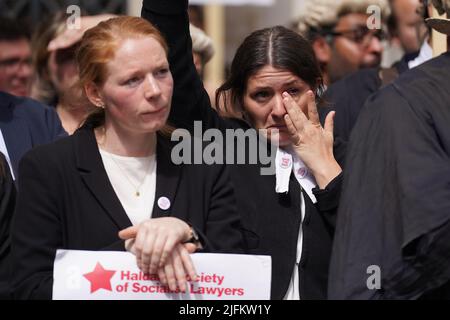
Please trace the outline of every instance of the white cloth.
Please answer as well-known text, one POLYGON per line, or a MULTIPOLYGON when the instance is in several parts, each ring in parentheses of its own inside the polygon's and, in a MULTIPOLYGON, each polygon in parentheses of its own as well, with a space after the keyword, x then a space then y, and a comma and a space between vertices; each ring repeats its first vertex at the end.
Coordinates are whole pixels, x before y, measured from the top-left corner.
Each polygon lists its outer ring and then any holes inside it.
POLYGON ((286 150, 278 148, 276 155, 275 163, 276 173, 276 193, 287 193, 289 190, 289 181, 292 170, 294 170, 294 174, 302 188, 308 195, 313 203, 316 203, 317 201, 312 191, 312 189, 316 187, 316 182, 314 177, 306 166, 293 150, 286 150))
POLYGON ((2 133, 0 129, 0 152, 2 152, 6 159, 9 165, 11 174, 14 181, 15 179, 14 174, 11 162, 6 145, 6 144, 2 133))
POLYGON ((408 62, 408 66, 410 70, 411 69, 433 58, 433 52, 432 48, 428 43, 428 41, 424 41, 424 42, 420 50, 419 55, 415 59, 408 62))
POLYGON ((155 198, 156 184, 156 170, 157 164, 155 155, 147 157, 125 157, 112 154, 100 149, 100 152, 106 172, 116 194, 133 225, 137 225, 143 221, 151 218, 155 198), (137 187, 141 196, 136 196, 137 187))
MULTIPOLYGON (((301 300, 300 294, 299 287, 299 266, 302 254, 303 237, 302 236, 302 225, 300 225, 298 237, 296 259, 288 290, 283 300, 301 300)), ((303 221, 305 216, 305 203, 304 198, 301 192, 301 221, 303 221)))

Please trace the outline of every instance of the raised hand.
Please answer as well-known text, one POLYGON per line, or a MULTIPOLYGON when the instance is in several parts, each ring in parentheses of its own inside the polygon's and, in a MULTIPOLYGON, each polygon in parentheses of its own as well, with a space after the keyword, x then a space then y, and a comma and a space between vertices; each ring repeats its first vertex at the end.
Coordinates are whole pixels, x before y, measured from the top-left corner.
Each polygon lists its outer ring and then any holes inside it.
POLYGON ((106 20, 117 16, 110 14, 100 14, 102 15, 88 16, 84 16, 80 17, 81 21, 81 28, 77 29, 66 29, 49 43, 48 47, 48 51, 54 51, 69 48, 75 44, 80 41, 85 31, 95 26, 99 23, 106 20))
POLYGON ((284 118, 286 125, 291 136, 292 145, 295 151, 306 165, 312 172, 319 187, 323 189, 327 186, 329 182, 335 178, 342 170, 333 155, 333 134, 334 118, 335 112, 331 112, 327 115, 324 128, 321 126, 313 91, 309 91, 296 102, 287 92, 283 93, 283 100, 287 113, 284 118), (308 111, 306 115, 302 110, 308 111))

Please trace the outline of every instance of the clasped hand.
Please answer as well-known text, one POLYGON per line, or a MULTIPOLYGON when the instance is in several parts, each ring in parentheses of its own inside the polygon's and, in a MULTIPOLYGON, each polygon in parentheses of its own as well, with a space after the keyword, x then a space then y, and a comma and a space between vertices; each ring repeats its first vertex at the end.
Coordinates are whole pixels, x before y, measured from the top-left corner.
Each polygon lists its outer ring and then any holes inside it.
POLYGON ((119 233, 119 237, 125 241, 125 246, 127 250, 135 255, 139 269, 146 274, 158 274, 161 283, 169 286, 170 290, 175 291, 178 287, 182 292, 186 291, 187 274, 194 282, 197 277, 194 266, 189 254, 195 252, 197 248, 195 244, 191 243, 185 243, 190 238, 190 226, 185 222, 177 218, 167 217, 147 220, 138 225, 123 230, 119 233))

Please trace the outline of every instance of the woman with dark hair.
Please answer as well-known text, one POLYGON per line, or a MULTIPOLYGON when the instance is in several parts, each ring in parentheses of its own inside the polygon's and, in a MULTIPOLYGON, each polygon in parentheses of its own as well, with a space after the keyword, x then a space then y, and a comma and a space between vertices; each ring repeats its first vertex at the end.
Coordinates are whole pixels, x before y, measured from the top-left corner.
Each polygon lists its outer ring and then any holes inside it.
POLYGON ((161 281, 172 290, 186 290, 186 274, 193 280, 197 276, 189 253, 198 250, 218 252, 232 252, 241 250, 241 236, 239 228, 239 217, 235 210, 235 200, 227 169, 223 165, 203 166, 177 165, 171 161, 172 143, 167 136, 170 129, 166 123, 171 107, 173 81, 167 58, 167 44, 157 29, 146 20, 136 17, 118 17, 102 22, 85 33, 78 48, 77 59, 81 84, 88 99, 98 109, 74 135, 54 143, 34 149, 22 159, 19 170, 20 179, 17 205, 13 225, 12 250, 14 267, 13 282, 15 297, 23 299, 52 298, 53 265, 57 249, 130 251, 135 254, 138 267, 144 274, 158 274, 161 281))
POLYGON ((12 298, 9 282, 11 269, 9 255, 10 257, 10 234, 11 220, 13 215, 15 203, 15 198, 16 192, 14 183, 11 175, 9 166, 4 155, 0 151, 0 300, 8 300, 12 298))
MULTIPOLYGON (((218 128, 224 131, 228 129, 264 129, 265 133, 257 138, 267 146, 280 146, 271 155, 275 165, 275 175, 261 175, 262 164, 231 165, 231 174, 243 223, 247 252, 253 254, 264 254, 272 256, 272 299, 326 299, 328 268, 342 176, 341 167, 333 154, 333 112, 328 116, 323 129, 319 122, 315 101, 322 89, 321 73, 311 47, 305 39, 284 27, 275 27, 256 31, 246 38, 239 48, 232 63, 230 77, 218 90, 217 103, 221 99, 228 110, 243 114, 244 120, 220 117, 210 106, 209 99, 196 72, 192 60, 187 11, 188 1, 165 1, 163 5, 157 1, 144 1, 143 16, 158 27, 169 42, 169 59, 175 82, 173 107, 169 120, 177 126, 193 129, 194 121, 202 121, 203 129, 218 128)), ((344 151, 336 147, 335 151, 344 151)))

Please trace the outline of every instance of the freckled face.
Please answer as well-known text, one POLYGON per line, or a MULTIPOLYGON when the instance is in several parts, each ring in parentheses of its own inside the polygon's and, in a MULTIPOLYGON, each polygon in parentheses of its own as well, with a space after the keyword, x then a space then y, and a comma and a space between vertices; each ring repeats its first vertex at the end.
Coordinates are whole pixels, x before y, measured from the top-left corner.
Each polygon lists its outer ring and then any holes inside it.
POLYGON ((155 132, 161 129, 166 123, 170 110, 173 87, 173 79, 169 69, 169 64, 167 60, 165 51, 158 41, 151 37, 131 38, 123 41, 115 53, 114 58, 107 64, 108 76, 100 91, 100 95, 106 107, 106 122, 110 122, 124 130, 137 133, 144 133, 155 132))
MULTIPOLYGON (((296 102, 302 95, 312 88, 296 75, 289 71, 275 68, 271 66, 265 66, 248 79, 246 92, 244 94, 244 109, 255 129, 267 129, 267 137, 272 140, 279 138, 279 146, 285 146, 291 143, 288 131, 284 120, 284 116, 287 112, 283 103, 282 92, 288 92, 296 102), (274 135, 274 130, 279 130, 279 135, 274 135)), ((306 108, 303 112, 307 113, 306 108)))

